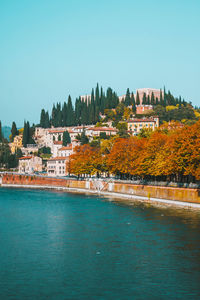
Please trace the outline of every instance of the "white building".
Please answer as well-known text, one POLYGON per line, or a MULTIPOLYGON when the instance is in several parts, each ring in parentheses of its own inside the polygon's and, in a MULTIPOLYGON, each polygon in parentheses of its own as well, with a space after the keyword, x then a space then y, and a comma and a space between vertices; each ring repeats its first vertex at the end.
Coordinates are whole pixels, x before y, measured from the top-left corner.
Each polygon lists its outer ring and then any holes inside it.
POLYGON ((62 146, 62 141, 54 141, 52 147, 51 146, 52 157, 56 157, 60 155, 58 155, 58 151, 62 146))
POLYGON ((56 157, 49 159, 47 162, 47 175, 50 176, 54 177, 61 176, 66 176, 66 165, 68 158, 64 157, 56 157))
POLYGON ((42 170, 42 159, 40 157, 34 156, 25 156, 20 158, 19 159, 19 173, 26 173, 31 174, 35 172, 41 172, 42 170))
POLYGON ((59 149, 58 150, 58 156, 61 157, 68 157, 73 153, 73 149, 72 144, 67 145, 69 146, 63 146, 59 149))
POLYGON ((31 154, 37 153, 39 149, 38 145, 36 144, 27 144, 27 147, 22 147, 21 150, 23 154, 23 155, 27 156, 31 154))
POLYGON ((115 135, 117 134, 117 129, 112 127, 113 128, 109 127, 95 127, 91 128, 88 128, 85 133, 90 137, 100 136, 100 133, 104 133, 108 136, 115 135))

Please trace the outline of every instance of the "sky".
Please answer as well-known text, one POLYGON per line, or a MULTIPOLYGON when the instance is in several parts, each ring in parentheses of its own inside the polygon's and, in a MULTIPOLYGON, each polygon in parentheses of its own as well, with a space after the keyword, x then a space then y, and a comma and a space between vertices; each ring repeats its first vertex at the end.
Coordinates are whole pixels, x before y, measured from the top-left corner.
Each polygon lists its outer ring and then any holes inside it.
POLYGON ((181 95, 186 101, 191 101, 193 105, 200 105, 199 87, 200 83, 200 0, 136 0, 103 0, 99 1, 89 0, 0 0, 0 119, 3 125, 11 125, 13 120, 21 127, 25 119, 38 124, 42 107, 51 111, 53 103, 66 101, 70 93, 74 102, 76 97, 90 93, 97 82, 105 89, 110 86, 120 95, 124 94, 129 87, 131 91, 145 87, 160 88, 164 86, 176 96, 181 95))

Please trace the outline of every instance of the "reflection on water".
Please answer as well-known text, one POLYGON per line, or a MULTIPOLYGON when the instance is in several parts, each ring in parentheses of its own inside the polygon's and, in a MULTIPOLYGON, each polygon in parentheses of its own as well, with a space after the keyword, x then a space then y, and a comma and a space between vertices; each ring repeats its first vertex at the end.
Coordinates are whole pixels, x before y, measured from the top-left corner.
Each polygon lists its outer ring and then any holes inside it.
POLYGON ((3 188, 0 192, 0 288, 0 299, 142 299, 200 299, 200 211, 148 205, 137 202, 124 202, 96 197, 55 192, 7 189, 3 188))

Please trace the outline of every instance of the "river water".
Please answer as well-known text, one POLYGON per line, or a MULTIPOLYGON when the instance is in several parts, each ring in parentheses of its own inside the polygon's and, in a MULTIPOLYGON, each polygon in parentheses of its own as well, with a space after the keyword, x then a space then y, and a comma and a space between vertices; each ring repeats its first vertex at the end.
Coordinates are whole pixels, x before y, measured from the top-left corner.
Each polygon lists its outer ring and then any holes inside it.
POLYGON ((70 299, 121 299, 200 299, 200 212, 182 209, 153 207, 144 205, 137 202, 127 205, 120 202, 94 196, 42 190, 31 190, 0 188, 0 299, 20 299, 51 299, 55 300, 70 299))

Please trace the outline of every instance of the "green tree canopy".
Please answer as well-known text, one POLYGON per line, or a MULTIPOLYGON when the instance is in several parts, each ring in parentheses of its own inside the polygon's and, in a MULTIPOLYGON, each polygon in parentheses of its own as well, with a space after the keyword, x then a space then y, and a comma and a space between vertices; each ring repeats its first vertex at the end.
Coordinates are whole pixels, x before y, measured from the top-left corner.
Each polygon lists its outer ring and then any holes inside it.
POLYGON ((63 144, 62 142, 63 146, 68 146, 66 145, 71 143, 71 139, 70 135, 68 131, 65 131, 63 134, 63 144))

